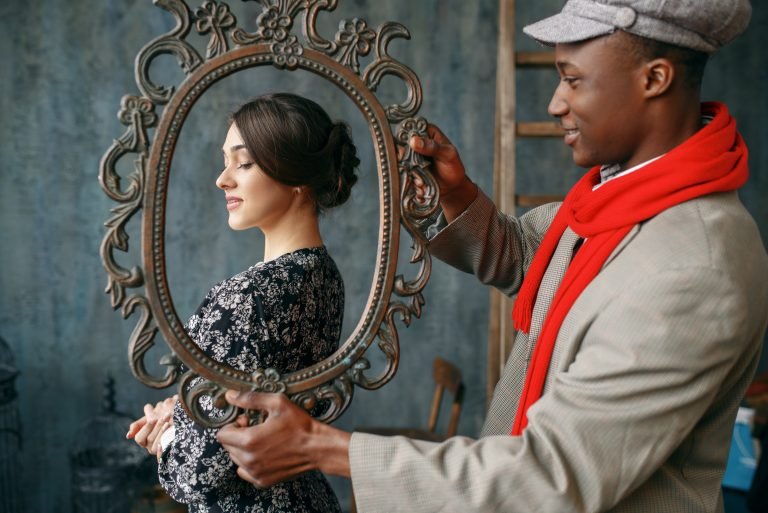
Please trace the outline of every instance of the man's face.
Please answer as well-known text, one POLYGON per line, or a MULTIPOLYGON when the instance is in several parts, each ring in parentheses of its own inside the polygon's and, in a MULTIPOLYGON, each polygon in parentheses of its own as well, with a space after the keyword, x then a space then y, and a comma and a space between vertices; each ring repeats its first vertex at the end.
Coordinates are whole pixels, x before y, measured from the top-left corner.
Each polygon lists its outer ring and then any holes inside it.
POLYGON ((556 66, 561 77, 548 108, 549 113, 558 118, 565 131, 564 142, 573 148, 573 161, 582 168, 608 164, 621 164, 624 169, 642 162, 633 162, 642 144, 644 130, 642 112, 643 105, 642 66, 638 59, 628 52, 624 33, 618 32, 611 35, 573 44, 557 44, 555 51, 556 66))

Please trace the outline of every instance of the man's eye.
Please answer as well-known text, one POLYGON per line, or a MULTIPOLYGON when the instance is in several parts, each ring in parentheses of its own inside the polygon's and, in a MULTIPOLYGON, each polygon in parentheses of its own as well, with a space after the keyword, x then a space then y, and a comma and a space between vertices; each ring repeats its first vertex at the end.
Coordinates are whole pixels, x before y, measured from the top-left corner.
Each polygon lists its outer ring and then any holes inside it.
POLYGON ((571 85, 575 84, 578 80, 576 77, 566 76, 561 78, 562 81, 570 85, 571 85))

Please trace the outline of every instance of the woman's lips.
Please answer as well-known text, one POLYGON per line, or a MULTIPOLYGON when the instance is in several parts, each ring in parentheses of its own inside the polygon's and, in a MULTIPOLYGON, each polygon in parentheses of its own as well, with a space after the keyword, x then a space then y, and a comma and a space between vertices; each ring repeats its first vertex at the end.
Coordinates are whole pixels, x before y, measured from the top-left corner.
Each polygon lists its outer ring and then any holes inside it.
POLYGON ((226 198, 226 206, 229 211, 236 209, 243 201, 242 199, 235 197, 230 197, 226 198))

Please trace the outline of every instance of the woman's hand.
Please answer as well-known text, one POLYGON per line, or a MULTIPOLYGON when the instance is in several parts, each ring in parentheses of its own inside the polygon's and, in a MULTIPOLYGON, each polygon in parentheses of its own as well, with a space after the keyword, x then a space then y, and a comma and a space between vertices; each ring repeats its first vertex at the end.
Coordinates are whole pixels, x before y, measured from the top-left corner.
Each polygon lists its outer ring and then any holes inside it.
POLYGON ((144 407, 144 416, 131 424, 125 438, 133 439, 138 445, 145 448, 149 453, 159 457, 161 452, 160 447, 160 439, 163 433, 172 426, 172 419, 173 409, 179 396, 175 395, 153 405, 147 403, 144 407))
MULTIPOLYGON (((448 222, 452 221, 465 210, 477 195, 477 187, 467 176, 464 167, 457 150, 450 141, 440 130, 436 125, 428 124, 427 137, 413 136, 409 142, 410 147, 416 152, 429 157, 433 159, 432 171, 440 192, 440 202, 448 222)), ((415 180, 417 188, 423 187, 419 180, 415 180)))

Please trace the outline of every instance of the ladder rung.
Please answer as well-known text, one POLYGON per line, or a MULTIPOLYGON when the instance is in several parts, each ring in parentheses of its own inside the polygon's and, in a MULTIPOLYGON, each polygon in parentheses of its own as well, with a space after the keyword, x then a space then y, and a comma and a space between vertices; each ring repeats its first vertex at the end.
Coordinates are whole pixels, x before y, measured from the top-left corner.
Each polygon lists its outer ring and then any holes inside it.
POLYGON ((518 207, 536 207, 544 204, 563 201, 564 197, 563 195, 515 195, 515 205, 518 207))
POLYGON ((540 51, 536 52, 515 52, 515 62, 518 67, 554 67, 555 63, 555 54, 551 51, 540 51))
POLYGON ((561 126, 558 122, 518 122, 516 125, 516 132, 519 137, 560 137, 564 135, 564 132, 561 126))

